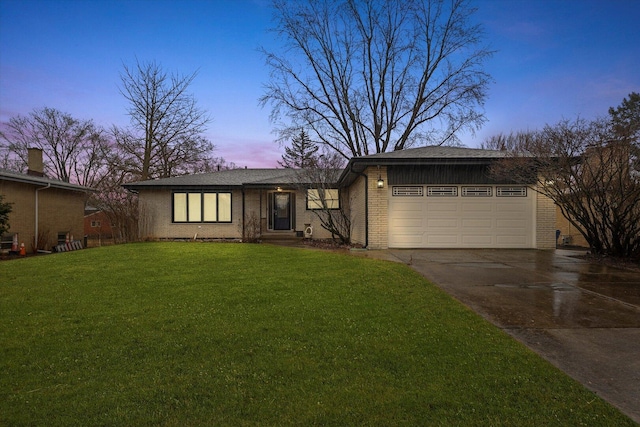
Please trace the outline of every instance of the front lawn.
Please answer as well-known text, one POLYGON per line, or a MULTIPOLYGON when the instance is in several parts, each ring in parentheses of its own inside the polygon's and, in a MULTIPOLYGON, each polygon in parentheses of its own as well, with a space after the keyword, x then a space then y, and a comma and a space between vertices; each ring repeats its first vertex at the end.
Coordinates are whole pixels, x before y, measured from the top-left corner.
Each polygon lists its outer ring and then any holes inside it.
POLYGON ((192 243, 147 243, 114 246, 0 263, 0 425, 121 426, 258 425, 633 425, 632 421, 493 326, 450 298, 404 265, 319 251, 260 245, 192 243))

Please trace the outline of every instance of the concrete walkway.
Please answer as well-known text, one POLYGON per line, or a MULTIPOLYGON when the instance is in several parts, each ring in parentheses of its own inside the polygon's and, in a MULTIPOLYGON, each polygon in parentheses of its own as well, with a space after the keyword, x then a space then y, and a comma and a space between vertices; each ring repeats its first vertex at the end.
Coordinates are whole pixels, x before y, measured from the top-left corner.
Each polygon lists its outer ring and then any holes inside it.
POLYGON ((389 250, 385 251, 360 251, 357 255, 404 262, 463 303, 523 343, 569 375, 640 423, 640 273, 591 263, 577 257, 585 252, 559 250, 553 251, 521 250, 389 250))

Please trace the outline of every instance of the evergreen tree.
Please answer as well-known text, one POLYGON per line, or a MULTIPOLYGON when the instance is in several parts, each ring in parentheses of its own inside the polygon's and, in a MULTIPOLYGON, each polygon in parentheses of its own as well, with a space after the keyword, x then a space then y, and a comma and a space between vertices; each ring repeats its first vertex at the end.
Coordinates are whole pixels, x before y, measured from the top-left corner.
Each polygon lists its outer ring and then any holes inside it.
POLYGON ((8 216, 12 209, 11 204, 7 202, 4 202, 4 195, 0 195, 0 235, 4 234, 10 227, 8 221, 8 216))
POLYGON ((317 162, 317 157, 318 145, 311 141, 308 134, 302 129, 298 136, 292 139, 291 147, 285 147, 285 154, 282 155, 282 161, 278 162, 280 166, 287 168, 292 168, 303 169, 313 167, 317 162))

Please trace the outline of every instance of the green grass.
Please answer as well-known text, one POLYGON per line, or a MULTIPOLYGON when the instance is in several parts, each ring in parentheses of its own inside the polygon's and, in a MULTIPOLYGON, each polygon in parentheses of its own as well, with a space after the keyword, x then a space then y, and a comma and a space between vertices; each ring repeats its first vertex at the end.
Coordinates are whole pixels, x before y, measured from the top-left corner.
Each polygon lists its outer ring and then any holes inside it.
POLYGON ((0 262, 0 425, 131 425, 519 425, 634 425, 628 418, 496 328, 466 309, 404 265, 317 251, 259 245, 176 243, 150 243, 124 245, 4 262, 0 262))

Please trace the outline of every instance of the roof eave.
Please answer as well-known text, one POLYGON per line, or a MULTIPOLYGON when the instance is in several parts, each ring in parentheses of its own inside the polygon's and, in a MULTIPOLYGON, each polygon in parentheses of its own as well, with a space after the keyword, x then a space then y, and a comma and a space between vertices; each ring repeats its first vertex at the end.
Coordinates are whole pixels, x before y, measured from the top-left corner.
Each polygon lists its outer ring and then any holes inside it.
POLYGON ((49 178, 34 178, 27 175, 23 177, 16 174, 12 174, 0 173, 0 178, 9 181, 45 187, 49 186, 50 188, 62 189, 70 191, 85 192, 96 192, 97 190, 92 188, 48 179, 49 178))
POLYGON ((458 165, 475 165, 490 164, 505 157, 451 157, 407 158, 362 157, 351 159, 337 181, 339 185, 350 185, 358 175, 362 174, 367 167, 372 166, 399 166, 414 165, 418 166, 441 165, 449 166, 458 165))

